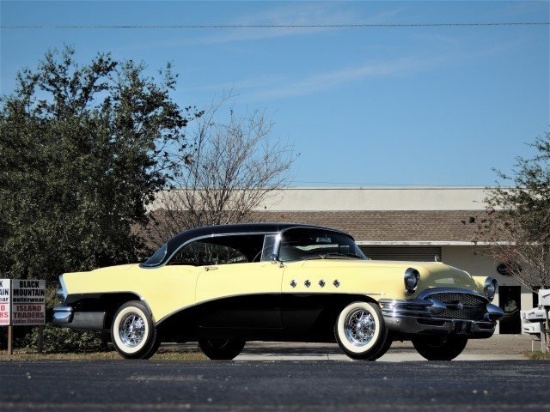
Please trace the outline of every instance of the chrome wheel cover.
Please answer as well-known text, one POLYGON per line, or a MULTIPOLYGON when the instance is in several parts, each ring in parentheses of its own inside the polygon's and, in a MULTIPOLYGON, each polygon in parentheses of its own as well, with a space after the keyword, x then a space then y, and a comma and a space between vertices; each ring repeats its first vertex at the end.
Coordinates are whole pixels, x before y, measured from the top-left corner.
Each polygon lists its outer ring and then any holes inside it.
POLYGON ((346 338, 352 346, 361 347, 367 345, 374 337, 376 330, 376 323, 373 315, 368 311, 364 309, 355 309, 348 314, 345 319, 344 328, 346 338))
POLYGON ((122 343, 128 347, 135 347, 139 345, 143 340, 145 335, 146 330, 146 326, 143 318, 136 314, 128 314, 121 320, 118 331, 119 336, 122 343))

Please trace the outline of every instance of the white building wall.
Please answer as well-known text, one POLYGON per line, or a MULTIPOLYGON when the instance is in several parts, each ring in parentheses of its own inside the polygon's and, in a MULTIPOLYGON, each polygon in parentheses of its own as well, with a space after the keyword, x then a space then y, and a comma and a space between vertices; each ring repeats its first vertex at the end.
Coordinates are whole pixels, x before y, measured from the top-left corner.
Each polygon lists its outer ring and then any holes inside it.
POLYGON ((340 211, 390 211, 401 210, 405 211, 416 210, 484 210, 485 189, 481 187, 428 187, 406 188, 400 187, 398 188, 288 188, 281 192, 272 194, 257 210, 279 211, 317 211, 321 210, 340 211))

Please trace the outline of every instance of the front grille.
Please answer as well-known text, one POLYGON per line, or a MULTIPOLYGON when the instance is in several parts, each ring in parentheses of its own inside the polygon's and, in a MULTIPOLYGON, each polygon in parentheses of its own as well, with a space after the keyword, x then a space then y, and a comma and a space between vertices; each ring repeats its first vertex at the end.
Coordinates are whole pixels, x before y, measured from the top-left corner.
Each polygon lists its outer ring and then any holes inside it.
POLYGON ((482 320, 486 312, 486 301, 483 297, 471 294, 448 292, 444 292, 440 293, 435 293, 425 297, 426 300, 433 299, 446 304, 448 308, 437 316, 449 319, 472 320, 482 320))

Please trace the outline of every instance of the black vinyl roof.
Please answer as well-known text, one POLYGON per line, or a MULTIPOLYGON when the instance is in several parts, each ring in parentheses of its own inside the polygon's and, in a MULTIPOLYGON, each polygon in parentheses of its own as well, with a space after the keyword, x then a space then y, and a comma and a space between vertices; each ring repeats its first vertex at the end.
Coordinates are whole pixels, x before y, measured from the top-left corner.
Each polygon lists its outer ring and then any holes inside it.
POLYGON ((218 225, 200 227, 187 230, 178 234, 172 238, 147 261, 141 264, 142 267, 154 267, 162 265, 168 259, 184 244, 196 239, 229 235, 255 235, 276 234, 291 228, 297 228, 319 230, 334 232, 342 234, 351 237, 350 235, 344 232, 326 227, 314 225, 297 223, 244 223, 240 224, 218 225), (154 259, 157 254, 163 251, 159 261, 154 263, 148 264, 149 260, 154 259))
POLYGON ((218 225, 194 228, 180 233, 172 238, 168 242, 168 252, 193 239, 197 238, 230 234, 250 234, 254 233, 258 234, 275 233, 291 228, 297 227, 301 228, 324 229, 334 231, 338 230, 313 225, 294 223, 244 223, 240 224, 218 225))

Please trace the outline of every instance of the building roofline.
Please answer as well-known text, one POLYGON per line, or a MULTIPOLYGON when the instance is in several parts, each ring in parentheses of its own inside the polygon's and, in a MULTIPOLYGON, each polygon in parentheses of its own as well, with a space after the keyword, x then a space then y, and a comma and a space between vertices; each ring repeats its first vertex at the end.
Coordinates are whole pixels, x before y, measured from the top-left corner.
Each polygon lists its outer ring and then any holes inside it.
POLYGON ((359 240, 355 239, 357 244, 360 246, 489 246, 498 244, 499 245, 511 245, 513 242, 484 242, 462 241, 422 241, 418 240, 410 241, 388 241, 366 240, 359 240))

